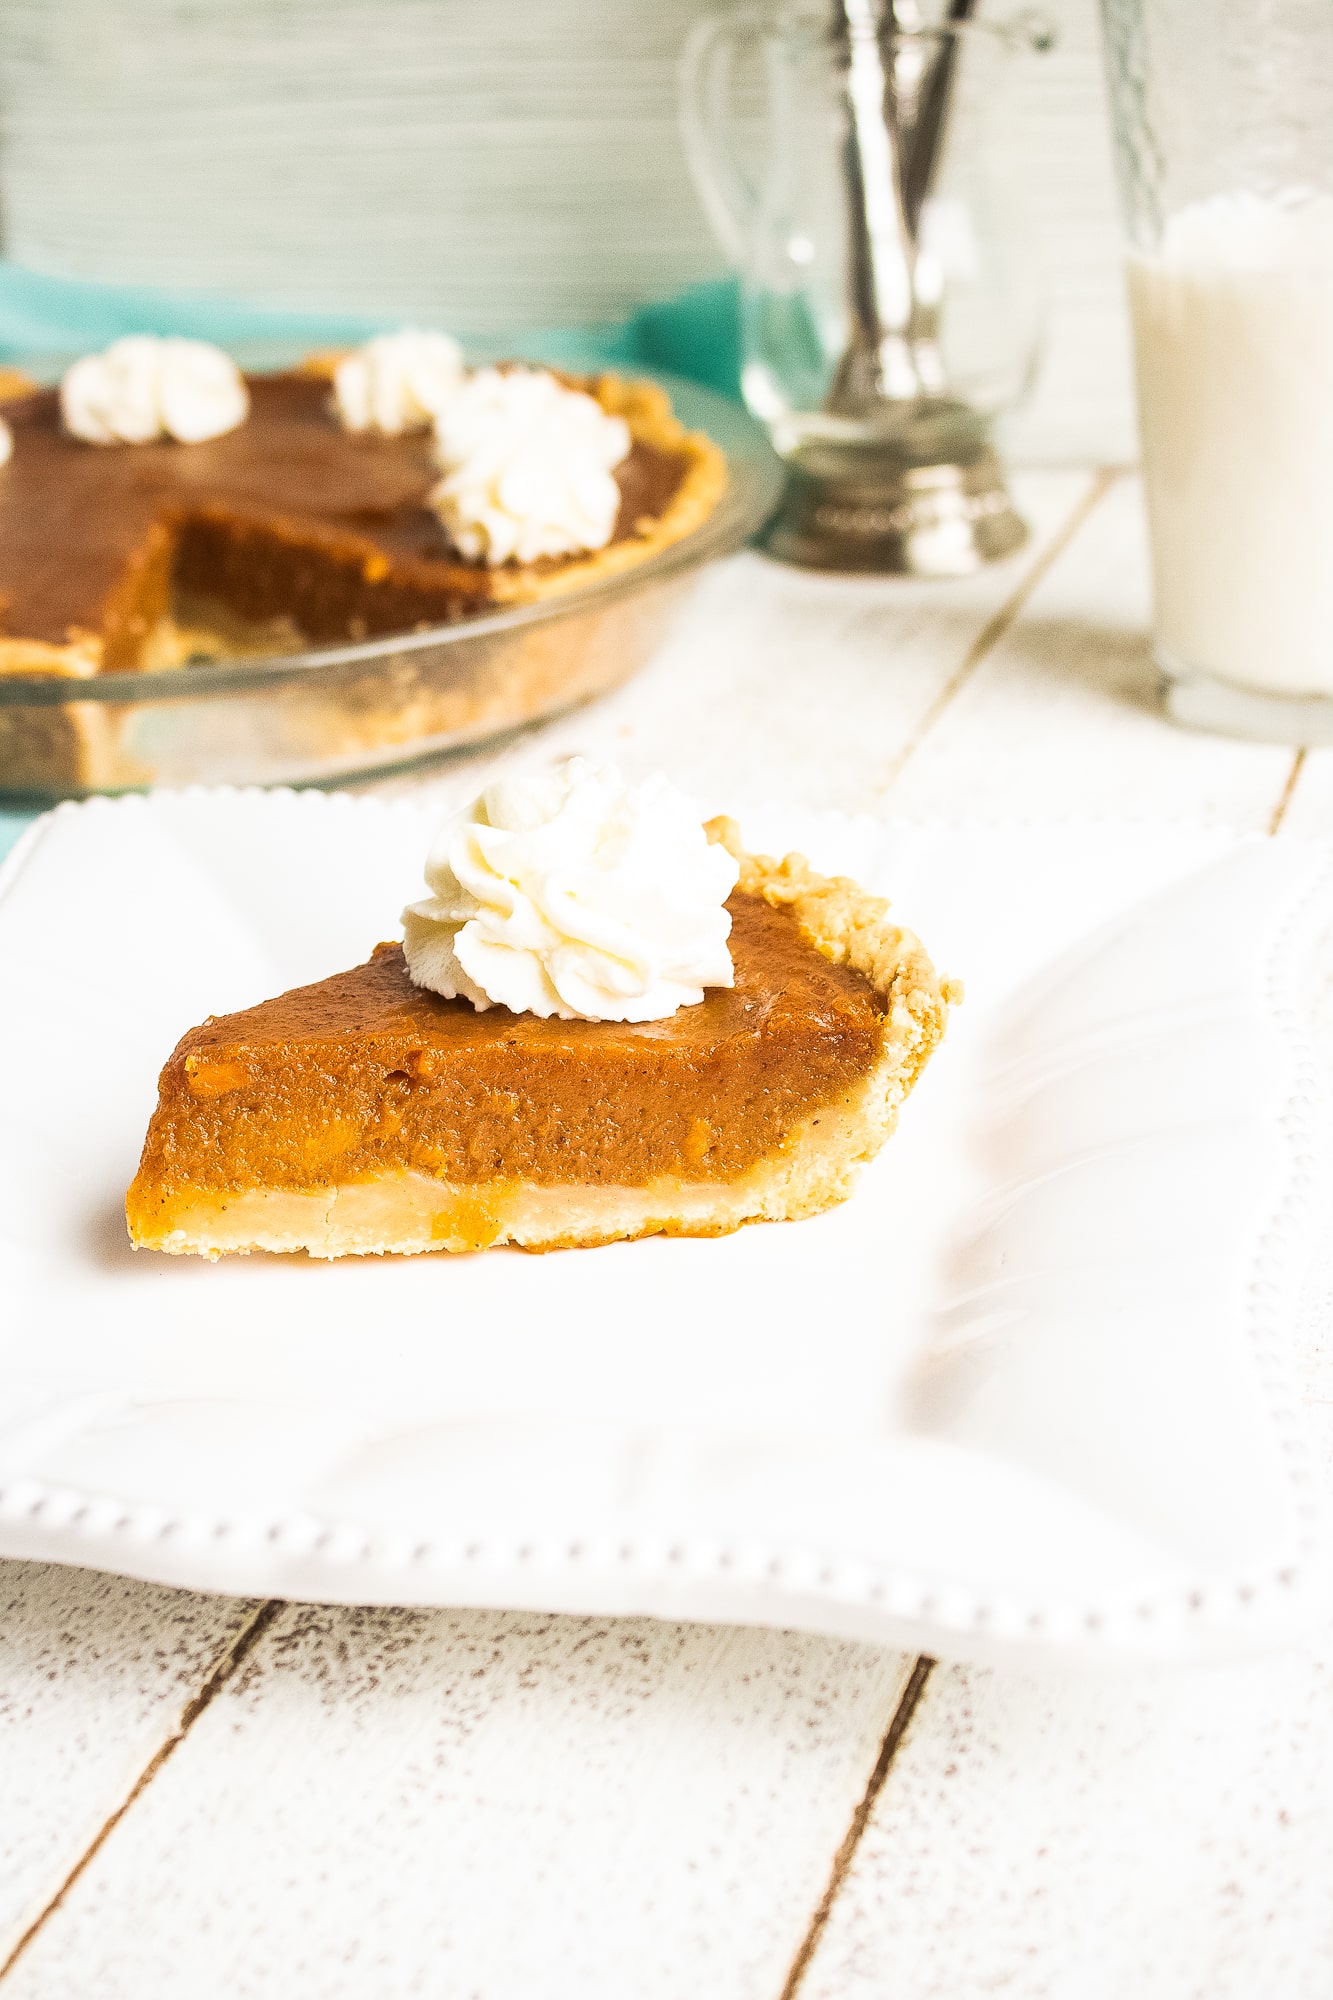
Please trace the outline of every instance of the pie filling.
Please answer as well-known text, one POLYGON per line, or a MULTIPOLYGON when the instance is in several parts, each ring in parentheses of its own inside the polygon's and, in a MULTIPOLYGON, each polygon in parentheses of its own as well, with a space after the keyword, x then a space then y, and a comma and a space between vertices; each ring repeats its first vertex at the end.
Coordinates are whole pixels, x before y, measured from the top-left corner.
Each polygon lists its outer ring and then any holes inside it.
POLYGON ((130 1201, 135 1242, 171 1252, 215 1256, 232 1251, 304 1249, 317 1256, 475 1251, 505 1243, 532 1249, 584 1247, 650 1234, 707 1236, 728 1233, 750 1221, 791 1219, 818 1212, 851 1192, 858 1163, 873 1154, 886 1136, 885 1091, 869 1078, 842 1103, 823 1106, 789 1133, 784 1148, 727 1182, 661 1174, 642 1186, 596 1186, 499 1178, 459 1186, 408 1169, 310 1190, 267 1188, 223 1192, 186 1190, 130 1201))
POLYGON ((311 371, 250 378, 251 415, 238 429, 205 442, 92 446, 65 434, 55 391, 38 392, 3 405, 16 447, 0 481, 0 670, 53 672, 113 671, 176 663, 194 650, 226 655, 248 631, 258 647, 277 630, 290 644, 352 641, 451 622, 497 604, 547 593, 689 532, 711 511, 726 479, 721 456, 706 440, 686 435, 656 387, 604 378, 588 386, 606 406, 627 415, 634 441, 616 474, 622 500, 610 547, 587 556, 489 568, 459 558, 427 498, 439 478, 428 433, 393 436, 346 432, 331 409, 329 381, 311 371))
POLYGON ((808 1214, 847 1194, 858 1162, 878 1149, 942 1027, 943 1007, 933 972, 909 934, 883 928, 883 960, 874 975, 833 959, 785 902, 741 888, 730 899, 735 985, 663 1019, 635 1024, 547 1019, 442 999, 411 984, 399 945, 381 945, 366 965, 190 1031, 169 1059, 127 1211, 136 1244, 180 1251, 307 1248, 315 1254, 471 1248, 505 1240, 542 1248, 653 1232, 713 1234, 752 1219, 808 1214))

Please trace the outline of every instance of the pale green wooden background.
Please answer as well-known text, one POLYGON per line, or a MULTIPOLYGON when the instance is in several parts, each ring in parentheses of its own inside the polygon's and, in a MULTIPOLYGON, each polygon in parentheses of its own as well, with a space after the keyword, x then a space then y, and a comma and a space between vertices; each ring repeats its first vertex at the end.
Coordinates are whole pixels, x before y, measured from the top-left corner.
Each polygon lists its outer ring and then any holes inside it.
MULTIPOLYGON (((722 269, 689 184, 676 130, 675 59, 702 0, 233 0, 0 0, 0 209, 6 253, 38 268, 66 274, 244 294, 269 303, 394 313, 474 334, 605 321, 722 269)), ((1052 303, 1047 356, 1037 393, 1011 429, 1011 449, 1029 459, 1127 458, 1133 451, 1124 321, 1094 0, 1045 0, 1062 38, 1057 53, 1032 67, 1020 86, 1015 138, 1027 166, 1052 303)))

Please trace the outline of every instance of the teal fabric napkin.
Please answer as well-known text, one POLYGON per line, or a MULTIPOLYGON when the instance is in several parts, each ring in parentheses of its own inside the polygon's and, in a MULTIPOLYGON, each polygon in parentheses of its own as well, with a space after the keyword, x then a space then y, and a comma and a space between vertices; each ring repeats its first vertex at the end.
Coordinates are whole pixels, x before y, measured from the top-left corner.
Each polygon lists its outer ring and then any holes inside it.
POLYGON ((110 285, 46 275, 0 259, 0 360, 59 358, 96 349, 125 334, 139 332, 195 337, 223 343, 275 340, 358 341, 376 329, 373 322, 361 318, 276 312, 225 299, 171 294, 138 287, 110 285))
MULTIPOLYGON (((46 275, 0 259, 0 362, 56 360, 92 350, 130 332, 184 335, 242 348, 355 342, 402 320, 275 310, 235 300, 105 284, 46 275)), ((646 306, 619 323, 506 336, 502 330, 474 346, 556 362, 608 366, 637 364, 679 374, 739 400, 739 308, 736 282, 726 279, 694 287, 674 300, 646 306)))
MULTIPOLYGON (((356 342, 401 320, 274 310, 236 300, 98 283, 41 274, 0 258, 0 361, 39 364, 98 349, 123 334, 141 332, 195 337, 254 352, 304 343, 313 346, 356 342)), ((734 279, 698 285, 672 301, 646 306, 621 323, 489 338, 476 347, 574 367, 648 367, 683 376, 739 401, 739 293, 734 279)), ((34 814, 0 810, 0 859, 7 853, 34 814)))
POLYGON ((0 812, 0 861, 6 856, 26 827, 36 815, 34 813, 0 812))

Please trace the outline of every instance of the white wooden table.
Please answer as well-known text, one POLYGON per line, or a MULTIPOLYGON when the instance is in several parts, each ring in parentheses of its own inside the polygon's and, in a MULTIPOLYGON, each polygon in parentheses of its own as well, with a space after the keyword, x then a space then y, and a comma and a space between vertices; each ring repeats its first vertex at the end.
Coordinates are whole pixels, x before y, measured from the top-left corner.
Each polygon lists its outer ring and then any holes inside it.
MULTIPOLYGON (((71 1570, 0 1564, 0 2000, 393 2000, 415 1994, 458 2000, 901 2000, 1326 2000, 1333 1988, 1333 1644, 1231 1670, 1093 1681, 1037 1672, 947 1668, 850 1644, 782 1633, 490 1613, 355 1610, 210 1599, 71 1570)), ((586 749, 637 770, 662 766, 704 797, 922 815, 1015 814, 1057 823, 1072 815, 1205 819, 1242 829, 1333 832, 1333 751, 1310 756, 1177 734, 1153 712, 1141 519, 1133 480, 1063 471, 1020 481, 1034 542, 1009 565, 963 585, 927 587, 802 577, 746 555, 710 573, 659 660, 624 692, 545 731, 543 749, 586 749)), ((1333 1436, 1333 1278, 1321 1272, 1295 1329, 1321 1461, 1333 1436)), ((457 766, 428 782, 441 799, 467 792, 476 767, 457 766)))

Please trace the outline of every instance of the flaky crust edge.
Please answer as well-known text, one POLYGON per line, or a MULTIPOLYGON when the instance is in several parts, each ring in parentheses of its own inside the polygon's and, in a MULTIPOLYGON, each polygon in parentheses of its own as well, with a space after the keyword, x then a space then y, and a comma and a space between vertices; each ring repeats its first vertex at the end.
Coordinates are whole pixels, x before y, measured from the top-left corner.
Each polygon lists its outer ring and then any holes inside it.
POLYGON ((918 937, 912 931, 888 921, 889 901, 872 895, 851 877, 823 877, 796 851, 779 860, 745 850, 737 821, 722 815, 705 824, 709 839, 727 848, 740 867, 739 888, 793 914, 804 937, 828 959, 862 974, 885 1003, 883 1037, 900 1052, 899 1072, 905 1096, 944 1034, 949 1006, 961 1003, 964 991, 957 980, 941 979, 918 937))

